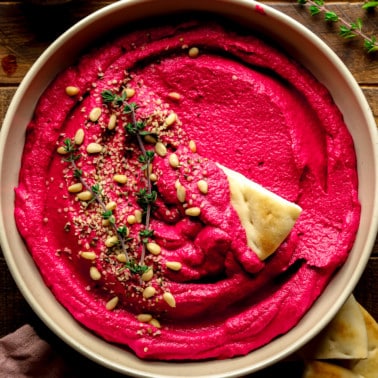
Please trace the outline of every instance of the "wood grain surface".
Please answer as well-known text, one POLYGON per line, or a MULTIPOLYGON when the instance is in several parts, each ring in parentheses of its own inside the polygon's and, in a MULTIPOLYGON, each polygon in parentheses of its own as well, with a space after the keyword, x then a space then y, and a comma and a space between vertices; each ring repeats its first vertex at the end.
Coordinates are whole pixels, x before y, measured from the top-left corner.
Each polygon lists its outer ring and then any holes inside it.
MULTIPOLYGON (((9 104, 16 89, 30 67, 51 42, 69 27, 90 13, 112 2, 110 1, 98 1, 74 0, 67 5, 55 7, 39 7, 27 1, 10 1, 0 0, 0 125, 3 120, 9 104)), ((270 1, 266 3, 292 17, 314 32, 335 51, 352 73, 365 94, 377 123, 378 123, 378 54, 370 56, 363 52, 361 39, 346 41, 339 36, 335 25, 326 24, 321 16, 311 17, 306 7, 298 5, 295 1, 270 1)), ((69 348, 49 331, 33 312, 19 291, 10 274, 1 251, 0 252, 0 337, 6 335, 27 323, 32 325, 37 331, 39 335, 53 345, 57 353, 62 354, 69 365, 75 366, 69 375, 71 377, 89 375, 96 377, 117 377, 116 373, 111 373, 87 360, 69 348)), ((378 243, 376 242, 368 265, 355 291, 356 299, 378 320, 378 243)), ((367 12, 361 9, 362 2, 340 1, 336 3, 330 2, 326 4, 338 14, 353 21, 360 17, 364 24, 364 30, 368 33, 374 33, 378 36, 378 10, 367 12)), ((285 362, 257 374, 252 377, 273 377, 282 376, 285 369, 295 378, 298 366, 285 362)))

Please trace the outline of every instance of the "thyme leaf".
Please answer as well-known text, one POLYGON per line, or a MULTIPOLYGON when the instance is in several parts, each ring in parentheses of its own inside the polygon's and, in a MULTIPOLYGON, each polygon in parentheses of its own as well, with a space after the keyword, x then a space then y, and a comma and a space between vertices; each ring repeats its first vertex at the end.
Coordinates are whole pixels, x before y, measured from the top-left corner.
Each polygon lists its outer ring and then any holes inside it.
POLYGON ((101 95, 104 103, 112 104, 114 106, 118 107, 122 105, 126 98, 126 93, 124 92, 122 92, 121 96, 115 94, 111 91, 109 90, 105 90, 101 92, 101 95))
POLYGON ((143 265, 138 263, 133 259, 126 263, 125 262, 125 266, 129 269, 131 273, 141 275, 146 272, 149 268, 147 265, 143 265))
POLYGON ((325 13, 325 20, 329 22, 337 22, 339 21, 339 17, 338 16, 335 12, 328 11, 326 12, 325 13))
POLYGON ((123 110, 125 114, 136 113, 134 112, 138 109, 138 105, 136 103, 132 102, 133 103, 125 103, 124 108, 123 110))
POLYGON ((371 1, 364 3, 362 6, 362 8, 367 10, 372 9, 376 7, 378 7, 378 1, 371 1))

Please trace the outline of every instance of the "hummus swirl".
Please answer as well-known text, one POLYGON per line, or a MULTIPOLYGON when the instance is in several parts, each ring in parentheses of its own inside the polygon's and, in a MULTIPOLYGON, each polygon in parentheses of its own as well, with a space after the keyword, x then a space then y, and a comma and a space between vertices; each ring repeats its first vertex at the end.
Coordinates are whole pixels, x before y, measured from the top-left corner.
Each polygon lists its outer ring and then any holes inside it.
POLYGON ((108 341, 129 347, 141 358, 165 360, 227 358, 248 353, 290 330, 306 312, 325 287, 338 267, 346 260, 359 224, 360 208, 358 200, 356 162, 353 142, 340 113, 326 89, 303 68, 259 37, 216 24, 208 25, 196 21, 131 32, 83 56, 78 63, 62 72, 43 94, 28 128, 16 200, 15 215, 18 227, 45 281, 61 304, 82 324, 108 341), (288 200, 297 203, 304 210, 290 234, 273 255, 263 261, 248 247, 245 232, 231 203, 227 178, 216 162, 236 171, 288 200), (145 123, 143 147, 155 153, 149 172, 142 168, 140 147, 134 135, 126 132, 131 117, 123 108, 102 101, 105 90, 137 105, 134 116, 145 123), (154 233, 143 238, 145 212, 137 195, 149 182, 157 194, 151 212, 150 227, 154 233), (89 188, 95 188, 106 207, 106 212, 93 197, 80 199, 77 192, 78 173, 89 188), (75 146, 74 165, 59 150, 68 138, 75 146), (121 247, 112 223, 123 229, 125 247, 121 247), (136 272, 141 265, 150 269, 136 272))

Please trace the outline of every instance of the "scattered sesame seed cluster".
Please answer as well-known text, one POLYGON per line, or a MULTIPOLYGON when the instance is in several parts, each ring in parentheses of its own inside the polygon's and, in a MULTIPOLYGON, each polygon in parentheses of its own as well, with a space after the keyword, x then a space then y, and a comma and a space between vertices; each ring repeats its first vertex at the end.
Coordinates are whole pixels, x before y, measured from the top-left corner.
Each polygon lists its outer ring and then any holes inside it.
MULTIPOLYGON (((105 303, 106 310, 113 310, 118 304, 120 298, 133 298, 129 303, 140 312, 136 318, 160 328, 159 320, 144 312, 154 306, 159 297, 168 307, 175 308, 175 299, 165 284, 164 271, 180 272, 183 263, 160 258, 162 247, 154 239, 154 230, 148 227, 155 212, 161 217, 177 221, 179 213, 174 214, 157 195, 155 188, 159 179, 164 173, 162 169, 154 169, 154 155, 168 161, 168 167, 174 171, 182 170, 186 182, 194 181, 193 163, 197 158, 197 172, 200 168, 201 158, 195 157, 196 143, 191 139, 181 155, 168 150, 177 149, 180 140, 186 141, 177 115, 160 101, 143 92, 143 83, 137 82, 139 97, 131 85, 132 77, 126 73, 120 89, 118 81, 109 82, 114 93, 108 89, 102 90, 101 97, 96 96, 98 104, 90 109, 82 108, 87 117, 70 138, 64 140, 64 144, 57 147, 57 151, 70 166, 64 169, 64 179, 68 191, 78 204, 72 218, 81 249, 78 255, 80 259, 88 261, 89 278, 96 283, 101 282, 105 290, 109 292, 109 300, 105 303), (98 131, 88 142, 85 134, 94 124, 98 125, 98 131), (153 198, 146 208, 141 200, 141 193, 153 198), (140 99, 142 106, 130 102, 133 97, 140 99), (113 287, 114 280, 122 283, 116 291, 113 287), (102 276, 111 276, 110 281, 102 276), (106 95, 111 97, 106 102, 106 95)), ((178 202, 182 204, 182 216, 197 217, 201 214, 201 207, 192 205, 198 195, 207 195, 208 187, 205 168, 200 178, 196 180, 198 194, 193 193, 187 200, 186 188, 178 178, 172 182, 178 202)), ((69 84, 64 91, 71 97, 79 96, 80 89, 69 84)), ((180 98, 180 93, 172 92, 167 96, 177 102, 180 98)), ((189 49, 189 55, 194 58, 199 52, 195 54, 189 49)), ((69 233, 71 228, 66 224, 65 228, 69 233)))

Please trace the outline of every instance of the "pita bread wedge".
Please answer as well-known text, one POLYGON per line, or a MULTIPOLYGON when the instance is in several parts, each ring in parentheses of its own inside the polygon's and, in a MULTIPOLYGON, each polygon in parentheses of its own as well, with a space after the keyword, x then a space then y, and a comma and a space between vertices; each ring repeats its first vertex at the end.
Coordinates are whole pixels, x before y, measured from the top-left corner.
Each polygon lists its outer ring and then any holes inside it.
POLYGON ((361 311, 363 315, 366 326, 367 331, 368 343, 368 355, 366 359, 360 360, 353 363, 351 369, 354 373, 362 375, 365 378, 378 378, 378 324, 373 317, 369 314, 367 310, 360 306, 361 311))
POLYGON ((364 377, 347 369, 337 365, 326 362, 320 361, 312 361, 307 363, 302 378, 364 378, 364 377))
POLYGON ((326 359, 339 359, 343 360, 358 359, 363 359, 368 357, 368 336, 363 315, 361 311, 360 306, 352 294, 333 319, 324 330, 305 346, 302 349, 300 353, 305 359, 313 360, 326 359))
POLYGON ((238 215, 242 225, 246 231, 248 246, 256 253, 260 260, 264 260, 270 256, 279 246, 289 234, 293 227, 302 210, 298 205, 287 200, 264 188, 260 185, 248 179, 241 174, 218 164, 227 176, 229 183, 231 195, 231 203, 238 215))

